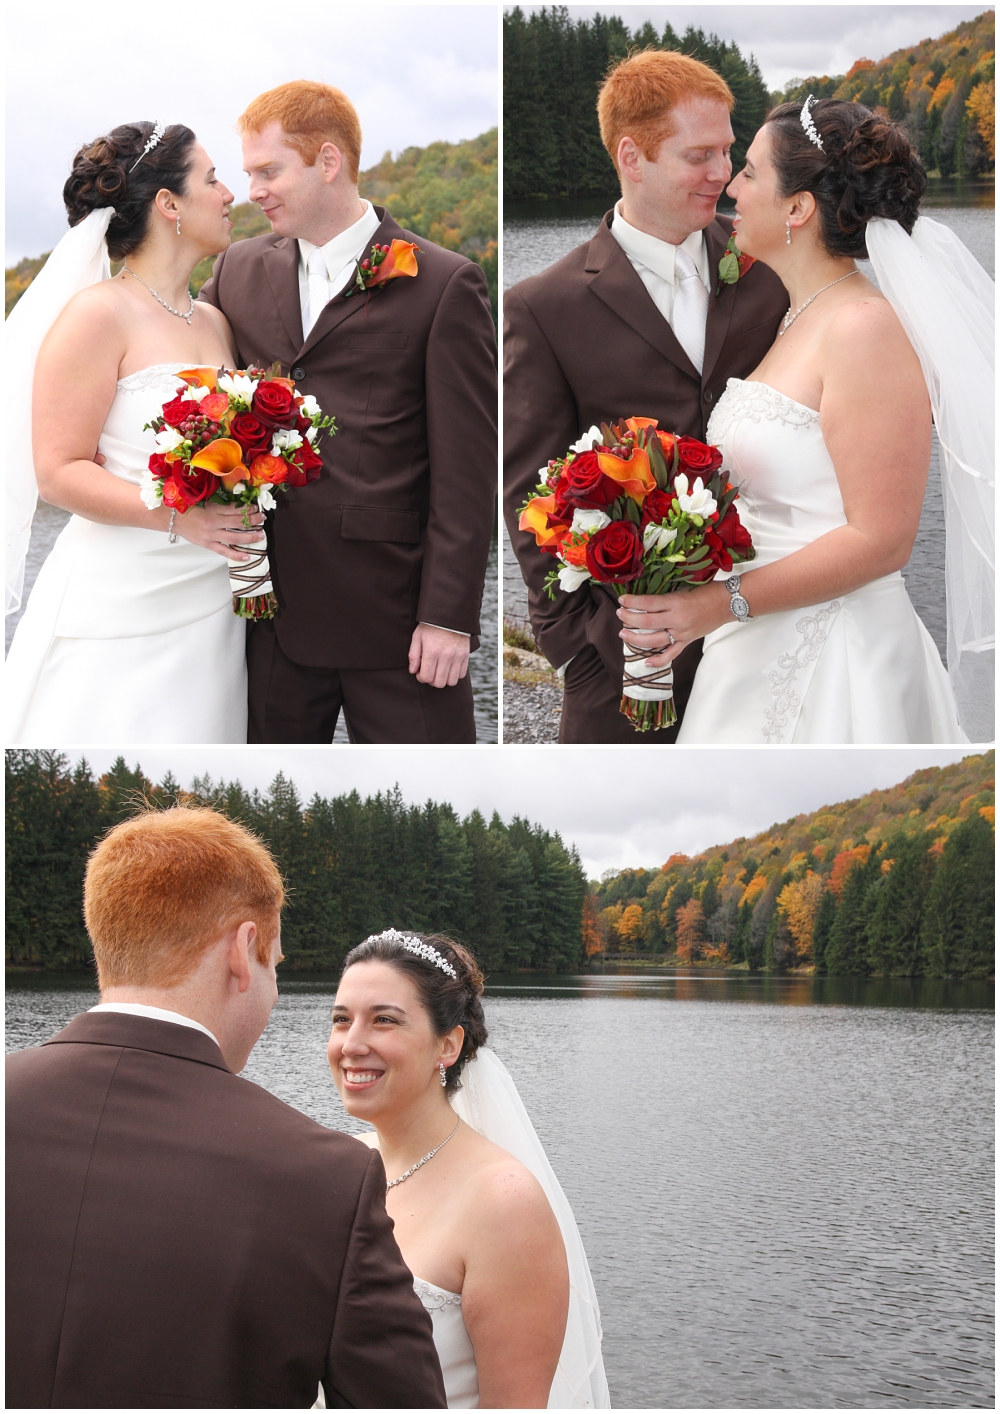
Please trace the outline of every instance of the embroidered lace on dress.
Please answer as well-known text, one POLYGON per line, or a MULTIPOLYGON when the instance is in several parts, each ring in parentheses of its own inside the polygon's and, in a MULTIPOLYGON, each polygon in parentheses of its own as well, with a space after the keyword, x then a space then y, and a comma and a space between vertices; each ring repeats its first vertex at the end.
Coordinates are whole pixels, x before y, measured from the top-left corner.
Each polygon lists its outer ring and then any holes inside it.
POLYGON ((448 1306, 461 1306, 462 1302, 460 1294, 451 1293, 432 1285, 421 1279, 414 1278, 413 1286, 415 1291, 427 1311, 440 1310, 448 1306))
POLYGON ((710 443, 719 445, 737 421, 745 419, 758 423, 763 419, 781 422, 792 427, 807 427, 819 421, 820 414, 763 383, 731 378, 709 421, 706 436, 710 443))
POLYGON ((181 370, 191 365, 181 362, 176 362, 150 366, 118 380, 117 389, 124 392, 136 392, 167 385, 176 380, 175 375, 181 370))

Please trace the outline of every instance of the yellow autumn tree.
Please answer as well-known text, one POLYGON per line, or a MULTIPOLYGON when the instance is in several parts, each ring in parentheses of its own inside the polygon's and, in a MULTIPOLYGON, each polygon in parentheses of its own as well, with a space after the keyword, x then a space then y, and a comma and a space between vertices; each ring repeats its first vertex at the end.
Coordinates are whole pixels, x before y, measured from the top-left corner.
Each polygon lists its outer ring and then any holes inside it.
POLYGON ((643 923, 643 910, 639 904, 631 904, 625 907, 621 917, 617 924, 616 930, 623 949, 635 948, 641 940, 643 923))
POLYGON ((991 161, 995 160, 995 80, 991 79, 987 82, 976 85, 972 90, 966 103, 966 109, 975 122, 991 161))
POLYGON ((809 870, 802 879, 790 883, 784 887, 778 897, 778 906, 786 919, 795 944, 797 956, 801 959, 810 954, 815 920, 826 886, 826 879, 809 870))

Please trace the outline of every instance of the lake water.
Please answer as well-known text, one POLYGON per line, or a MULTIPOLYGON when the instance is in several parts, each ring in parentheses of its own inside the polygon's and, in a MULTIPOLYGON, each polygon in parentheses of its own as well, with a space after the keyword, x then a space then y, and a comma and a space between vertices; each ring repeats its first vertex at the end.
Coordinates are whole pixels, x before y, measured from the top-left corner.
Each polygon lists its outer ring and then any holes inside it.
MULTIPOLYGON (((503 288, 544 269, 593 235, 603 213, 611 206, 611 201, 589 199, 570 202, 507 203, 503 232, 503 288)), ((918 533, 911 558, 903 573, 912 602, 944 658, 946 649, 946 617, 943 584, 945 539, 937 439, 935 433, 930 472, 918 533)), ((925 205, 928 215, 952 228, 990 275, 994 275, 995 217, 992 186, 934 182, 925 205)), ((527 617, 527 593, 505 531, 503 552, 504 613, 521 620, 527 617)), ((871 275, 870 266, 862 262, 867 274, 871 275)))
MULTIPOLYGON (((591 1261, 605 1328, 605 1359, 615 1408, 992 1408, 992 1166, 993 1006, 991 985, 772 977, 685 971, 608 971, 581 977, 495 977, 485 1000, 491 1043, 511 1071, 575 1211, 591 1261)), ((354 1133, 359 1127, 342 1109, 324 1060, 334 982, 282 978, 279 1005, 244 1074, 328 1126, 354 1133)), ((76 979, 14 976, 7 986, 7 1049, 37 1044, 97 998, 76 979)))

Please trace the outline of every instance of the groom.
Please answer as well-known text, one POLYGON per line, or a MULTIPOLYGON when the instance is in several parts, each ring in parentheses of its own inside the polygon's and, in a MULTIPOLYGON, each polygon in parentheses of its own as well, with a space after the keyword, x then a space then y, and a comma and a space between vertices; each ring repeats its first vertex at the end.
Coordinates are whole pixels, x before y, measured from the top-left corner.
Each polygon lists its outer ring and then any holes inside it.
POLYGON ((496 482, 496 342, 484 274, 476 263, 401 229, 388 212, 358 196, 361 124, 346 95, 323 84, 296 80, 257 97, 238 120, 251 196, 271 222, 272 234, 236 243, 220 256, 200 296, 222 309, 232 327, 241 365, 269 366, 274 360, 337 421, 337 436, 322 439, 323 472, 315 483, 280 496, 268 528, 269 556, 279 607, 276 619, 251 625, 248 636, 249 742, 330 743, 342 708, 352 742, 444 743, 476 741, 468 656, 478 645, 479 612, 494 521, 496 482), (395 242, 416 242, 415 271, 362 293, 355 286, 375 247, 395 242))
POLYGON ((445 1397, 430 1324, 396 1245, 385 1209, 385 1172, 377 1152, 314 1122, 239 1075, 274 1006, 283 886, 275 863, 263 845, 239 825, 210 810, 177 808, 124 821, 105 837, 89 860, 84 908, 99 975, 101 1001, 45 1043, 7 1057, 7 1408, 310 1407, 322 1381, 327 1407, 445 1407, 445 1397))
POLYGON ((716 205, 730 178, 732 92, 715 72, 689 55, 648 50, 618 63, 604 83, 598 102, 601 135, 621 180, 622 198, 589 241, 543 272, 512 287, 505 296, 504 367, 505 447, 505 518, 529 593, 529 609, 537 643, 553 665, 566 673, 560 742, 649 744, 674 741, 702 648, 695 643, 673 660, 678 723, 669 729, 637 733, 619 711, 623 670, 623 649, 614 593, 595 582, 548 599, 543 582, 552 562, 536 548, 534 536, 517 529, 518 511, 549 459, 562 455, 590 426, 634 416, 654 417, 667 430, 703 439, 709 417, 729 378, 748 376, 771 346, 788 301, 782 284, 768 268, 755 264, 734 284, 721 283, 718 269, 733 223, 716 215, 716 205))

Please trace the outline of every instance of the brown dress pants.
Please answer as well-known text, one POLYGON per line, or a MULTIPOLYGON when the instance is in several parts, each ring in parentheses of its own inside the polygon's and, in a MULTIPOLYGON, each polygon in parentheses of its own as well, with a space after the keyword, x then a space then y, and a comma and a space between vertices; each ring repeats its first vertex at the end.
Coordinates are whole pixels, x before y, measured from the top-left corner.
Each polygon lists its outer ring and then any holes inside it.
POLYGON ((672 744, 676 739, 702 652, 702 640, 687 646, 674 661, 674 699, 678 720, 671 728, 638 732, 620 711, 621 678, 613 678, 597 649, 590 644, 571 660, 565 675, 563 708, 558 741, 565 744, 600 743, 645 744, 672 744))
POLYGON ((249 626, 247 645, 249 708, 248 742, 252 744, 275 743, 330 744, 340 713, 344 710, 350 742, 365 744, 410 743, 475 743, 476 737, 471 683, 468 674, 454 687, 437 688, 419 683, 406 667, 374 670, 318 668, 295 663, 282 652, 272 621, 264 620, 249 626))

